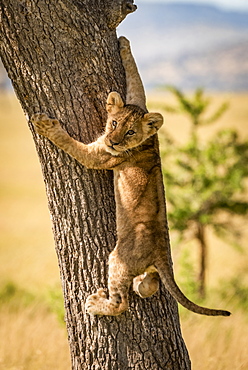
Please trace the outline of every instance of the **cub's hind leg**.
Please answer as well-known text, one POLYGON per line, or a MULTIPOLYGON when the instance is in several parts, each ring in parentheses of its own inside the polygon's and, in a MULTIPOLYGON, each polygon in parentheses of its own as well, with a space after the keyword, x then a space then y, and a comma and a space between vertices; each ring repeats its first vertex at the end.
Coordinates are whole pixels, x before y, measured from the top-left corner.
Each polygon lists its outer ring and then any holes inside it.
POLYGON ((96 315, 106 315, 115 316, 120 314, 128 309, 128 295, 130 286, 132 282, 133 276, 130 276, 124 264, 120 262, 114 250, 110 255, 109 262, 109 275, 108 284, 109 298, 102 288, 98 289, 97 293, 91 295, 87 298, 86 303, 86 311, 91 314, 96 315))
POLYGON ((145 298, 149 297, 156 293, 159 288, 159 275, 155 267, 151 266, 144 272, 146 273, 143 274, 138 276, 133 279, 133 289, 140 297, 145 298))

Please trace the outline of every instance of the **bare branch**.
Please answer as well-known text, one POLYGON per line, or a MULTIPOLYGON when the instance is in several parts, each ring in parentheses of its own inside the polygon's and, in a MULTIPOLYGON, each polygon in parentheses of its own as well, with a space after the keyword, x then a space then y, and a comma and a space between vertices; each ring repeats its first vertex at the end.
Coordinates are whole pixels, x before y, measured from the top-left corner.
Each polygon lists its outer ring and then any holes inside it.
POLYGON ((125 19, 127 15, 133 12, 137 9, 137 7, 134 3, 134 0, 117 0, 114 2, 111 0, 112 1, 108 1, 109 9, 111 9, 107 22, 107 24, 110 29, 114 29, 125 19))

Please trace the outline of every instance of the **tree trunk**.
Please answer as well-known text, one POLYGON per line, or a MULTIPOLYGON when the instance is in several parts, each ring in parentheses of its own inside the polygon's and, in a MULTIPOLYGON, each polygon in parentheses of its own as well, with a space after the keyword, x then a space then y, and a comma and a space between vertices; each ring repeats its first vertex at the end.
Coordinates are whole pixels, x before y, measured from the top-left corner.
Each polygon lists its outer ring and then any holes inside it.
MULTIPOLYGON (((91 369, 143 369, 190 369, 190 362, 181 334, 176 303, 164 289, 153 298, 143 300, 132 294, 130 311, 118 317, 91 317, 84 312, 84 304, 88 295, 96 291, 98 287, 107 285, 107 258, 115 243, 115 209, 112 172, 88 170, 54 146, 47 140, 35 134, 30 124, 42 168, 51 215, 65 303, 66 319, 73 370, 91 369)), ((133 8, 132 1, 124 0, 59 0, 55 1, 33 0, 1 0, 0 10, 1 57, 27 118, 37 111, 44 112, 59 119, 72 137, 86 143, 93 141, 103 130, 106 117, 105 102, 109 91, 117 90, 125 97, 125 78, 118 51, 118 46, 115 28, 133 8)))
POLYGON ((200 267, 198 279, 199 285, 198 291, 201 298, 205 298, 206 294, 206 277, 207 257, 207 248, 205 236, 205 229, 203 225, 199 223, 197 225, 197 236, 196 236, 199 243, 199 257, 200 267))

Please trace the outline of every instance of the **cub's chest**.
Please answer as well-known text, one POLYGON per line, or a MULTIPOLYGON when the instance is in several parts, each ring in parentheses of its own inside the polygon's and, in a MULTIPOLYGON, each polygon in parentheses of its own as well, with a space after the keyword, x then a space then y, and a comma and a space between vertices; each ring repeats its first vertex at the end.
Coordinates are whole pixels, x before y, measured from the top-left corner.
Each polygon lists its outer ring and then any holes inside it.
POLYGON ((149 177, 147 172, 143 168, 130 166, 125 168, 122 170, 114 172, 115 180, 115 193, 117 205, 120 203, 124 208, 129 209, 134 209, 141 200, 145 195, 146 190, 149 183, 149 177))

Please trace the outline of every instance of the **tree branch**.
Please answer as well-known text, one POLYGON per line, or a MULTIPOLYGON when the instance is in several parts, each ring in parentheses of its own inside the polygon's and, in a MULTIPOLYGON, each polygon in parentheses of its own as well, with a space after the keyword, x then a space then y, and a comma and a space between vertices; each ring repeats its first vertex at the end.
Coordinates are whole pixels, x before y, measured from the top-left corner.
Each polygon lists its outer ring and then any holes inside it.
POLYGON ((134 0, 116 0, 114 3, 112 0, 108 0, 107 3, 109 7, 110 11, 108 15, 107 24, 110 29, 114 29, 125 19, 127 15, 133 12, 137 9, 137 7, 134 3, 134 0))

